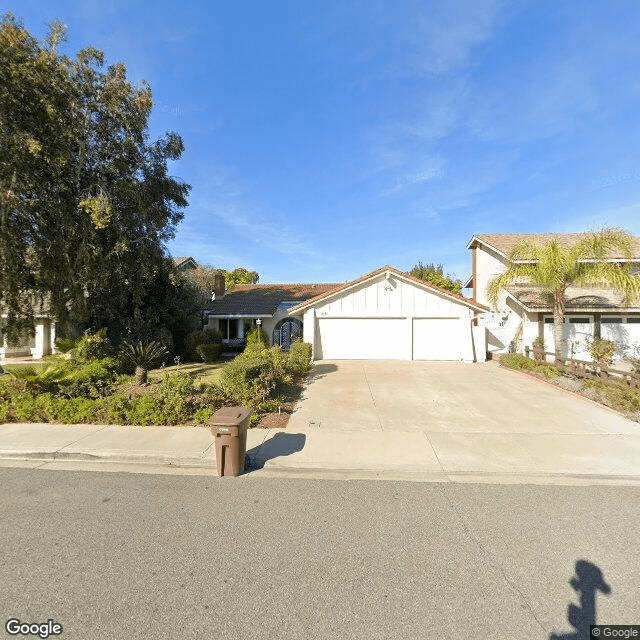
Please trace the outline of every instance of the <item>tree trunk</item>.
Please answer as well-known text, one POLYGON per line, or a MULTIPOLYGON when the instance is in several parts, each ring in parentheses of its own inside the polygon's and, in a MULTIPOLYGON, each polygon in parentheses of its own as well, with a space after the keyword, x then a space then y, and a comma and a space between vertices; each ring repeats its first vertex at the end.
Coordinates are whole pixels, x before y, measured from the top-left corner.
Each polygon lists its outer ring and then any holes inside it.
POLYGON ((148 371, 143 367, 137 365, 135 375, 136 385, 140 386, 147 383, 147 377, 148 371))
POLYGON ((555 359, 557 363, 563 360, 563 348, 564 338, 563 333, 565 309, 564 304, 564 290, 556 290, 553 294, 554 338, 555 359))

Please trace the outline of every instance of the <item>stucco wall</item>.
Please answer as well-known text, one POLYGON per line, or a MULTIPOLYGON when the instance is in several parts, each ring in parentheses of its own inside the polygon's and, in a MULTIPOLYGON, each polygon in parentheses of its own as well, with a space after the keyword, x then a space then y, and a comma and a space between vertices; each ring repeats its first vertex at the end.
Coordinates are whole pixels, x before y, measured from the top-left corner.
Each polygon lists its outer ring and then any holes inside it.
MULTIPOLYGON (((475 297, 478 302, 487 306, 491 306, 486 292, 488 284, 492 278, 506 270, 506 262, 504 258, 490 248, 485 245, 480 244, 476 249, 476 268, 474 285, 475 297)), ((504 303, 504 296, 502 296, 499 303, 500 308, 504 303)))

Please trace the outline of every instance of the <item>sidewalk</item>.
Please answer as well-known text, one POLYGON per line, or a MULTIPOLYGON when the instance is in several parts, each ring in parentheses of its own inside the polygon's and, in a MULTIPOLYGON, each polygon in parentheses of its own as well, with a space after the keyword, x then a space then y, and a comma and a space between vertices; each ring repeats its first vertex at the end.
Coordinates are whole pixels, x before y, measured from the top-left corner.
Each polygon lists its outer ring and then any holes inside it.
MULTIPOLYGON (((414 480, 418 481, 559 484, 640 484, 640 435, 626 433, 574 435, 568 434, 526 434, 454 433, 419 431, 395 432, 374 431, 368 432, 308 427, 294 430, 249 430, 247 441, 248 471, 243 478, 278 475, 310 477, 414 480)), ((88 425, 0 424, 0 466, 22 466, 46 468, 216 475, 215 452, 210 429, 197 427, 139 427, 88 425)))

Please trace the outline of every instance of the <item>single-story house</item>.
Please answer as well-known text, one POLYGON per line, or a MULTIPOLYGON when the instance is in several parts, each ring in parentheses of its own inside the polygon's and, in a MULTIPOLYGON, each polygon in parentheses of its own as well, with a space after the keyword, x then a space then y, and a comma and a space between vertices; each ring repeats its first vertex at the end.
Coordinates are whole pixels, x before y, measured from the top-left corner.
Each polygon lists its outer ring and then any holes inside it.
POLYGON ((290 317, 302 324, 304 341, 312 345, 313 359, 383 359, 461 361, 485 361, 484 329, 476 325, 478 315, 489 310, 487 306, 415 278, 390 266, 385 266, 350 282, 336 286, 292 307, 288 311, 290 317))
MULTIPOLYGON (((607 286, 581 287, 570 286, 565 293, 567 298, 564 331, 564 356, 590 361, 589 344, 594 337, 612 340, 618 344, 617 359, 632 355, 636 345, 640 345, 640 300, 626 307, 619 292, 607 286)), ((501 291, 496 310, 483 315, 481 320, 486 328, 487 351, 499 353, 511 351, 523 353, 539 337, 543 338, 546 352, 555 351, 552 306, 550 296, 537 287, 526 282, 517 282, 501 291)), ((465 286, 473 291, 472 299, 483 305, 490 305, 487 293, 488 282, 507 268, 509 255, 514 246, 524 241, 542 243, 552 240, 568 245, 578 242, 586 234, 576 233, 551 233, 547 234, 475 234, 467 245, 472 252, 472 274, 465 286)), ((640 238, 635 238, 631 268, 640 274, 640 238)), ((627 261, 621 256, 610 256, 612 261, 627 261)))
POLYGON ((350 282, 339 284, 265 284, 237 285, 225 292, 223 280, 217 280, 213 300, 205 311, 206 328, 220 330, 224 344, 242 344, 248 331, 258 324, 266 331, 272 345, 279 345, 286 350, 297 336, 312 345, 313 359, 375 359, 477 361, 485 361, 484 329, 476 325, 478 315, 489 310, 486 306, 415 278, 392 267, 386 266, 350 282))
POLYGON ((302 321, 288 315, 288 309, 304 301, 335 288, 337 284, 251 284, 235 285, 226 292, 223 273, 215 276, 213 298, 204 311, 205 328, 220 331, 223 343, 230 346, 242 346, 245 342, 247 333, 256 326, 260 326, 266 333, 272 345, 278 345, 284 350, 288 350, 290 345, 297 337, 302 335, 302 321))
POLYGON ((55 324, 51 318, 46 304, 34 304, 35 334, 32 336, 27 334, 23 335, 16 344, 12 344, 7 341, 2 331, 2 325, 3 319, 7 317, 0 307, 0 360, 5 359, 19 357, 30 357, 39 359, 46 355, 53 353, 55 342, 55 324))
POLYGON ((175 268, 179 273, 188 269, 196 269, 198 266, 196 262, 192 257, 188 256, 181 257, 173 257, 172 260, 175 268))

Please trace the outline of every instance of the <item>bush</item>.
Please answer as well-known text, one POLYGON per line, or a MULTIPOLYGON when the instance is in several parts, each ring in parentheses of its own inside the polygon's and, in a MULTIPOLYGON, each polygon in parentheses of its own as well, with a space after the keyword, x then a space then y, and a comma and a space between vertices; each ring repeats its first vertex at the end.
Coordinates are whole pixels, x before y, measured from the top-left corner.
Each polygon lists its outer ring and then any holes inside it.
POLYGON ((194 415, 194 421, 199 424, 209 424, 213 415, 214 415, 215 411, 212 407, 206 407, 197 410, 194 415))
POLYGON ((155 341, 144 343, 140 341, 136 344, 132 343, 128 341, 124 341, 120 347, 118 354, 119 360, 123 369, 129 373, 135 371, 136 377, 136 384, 140 385, 146 384, 147 380, 148 370, 157 364, 163 357, 167 355, 167 348, 162 344, 155 341))
POLYGON ((303 342, 301 338, 296 338, 296 339, 291 346, 288 356, 288 369, 294 376, 299 377, 309 372, 311 368, 311 361, 312 349, 311 345, 303 342))
POLYGON ((591 340, 589 347, 590 354, 595 362, 609 365, 613 362, 613 358, 616 350, 616 345, 613 341, 595 338, 596 339, 591 340))
POLYGON ((500 363, 506 367, 519 370, 531 370, 536 368, 536 362, 523 355, 514 353, 501 355, 499 359, 500 363))
POLYGON ((186 338, 186 351, 187 355, 192 361, 199 360, 201 357, 198 351, 199 346, 207 344, 221 344, 221 335, 219 332, 210 330, 197 330, 188 334, 186 338))
POLYGON ((94 334, 87 330, 78 342, 76 346, 71 353, 78 362, 85 363, 92 362, 96 360, 105 358, 111 355, 112 351, 111 343, 106 334, 106 330, 102 329, 94 334))
POLYGON ((260 327, 256 326, 250 330, 246 336, 246 340, 247 346, 257 345, 261 345, 267 348, 269 343, 268 337, 265 331, 260 327))
POLYGON ((222 352, 222 343, 208 343, 197 345, 196 351, 201 360, 206 363, 216 362, 220 357, 222 352))
POLYGON ((65 354, 71 351, 76 348, 77 344, 76 340, 69 338, 58 338, 55 343, 56 350, 61 353, 65 354))
POLYGON ((293 378, 288 367, 288 355, 282 352, 278 346, 266 349, 261 342, 257 341, 248 346, 244 353, 238 356, 222 368, 220 379, 221 394, 232 404, 236 404, 250 406, 260 410, 266 401, 273 396, 276 389, 283 384, 292 384, 293 378))

